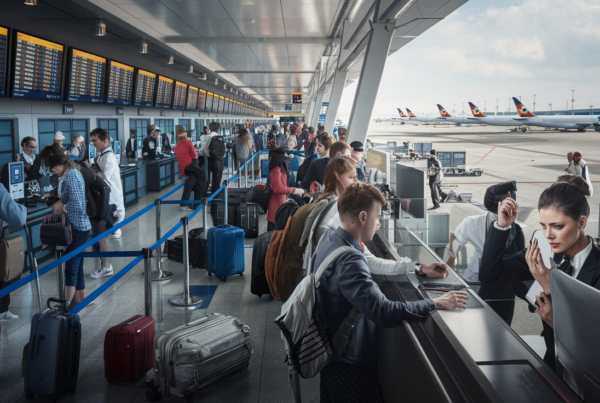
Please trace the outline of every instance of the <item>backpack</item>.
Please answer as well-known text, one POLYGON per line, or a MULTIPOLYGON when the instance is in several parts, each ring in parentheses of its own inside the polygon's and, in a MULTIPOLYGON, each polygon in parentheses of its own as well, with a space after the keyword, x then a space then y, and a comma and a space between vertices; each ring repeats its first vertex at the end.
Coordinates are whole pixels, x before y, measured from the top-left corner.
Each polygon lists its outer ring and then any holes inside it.
POLYGON ((211 138, 210 143, 208 147, 209 155, 212 158, 224 158, 226 148, 225 143, 223 136, 216 135, 211 138))
POLYGON ((308 170, 309 165, 312 160, 308 156, 299 167, 296 174, 296 181, 301 183, 308 170))
POLYGON ((109 209, 110 187, 101 176, 82 164, 79 164, 78 167, 85 183, 86 203, 86 213, 90 220, 99 221, 103 221, 107 218, 109 209))
MULTIPOLYGON (((357 308, 353 307, 334 335, 333 340, 329 340, 325 324, 319 306, 316 293, 322 273, 344 252, 357 253, 353 247, 345 246, 336 249, 322 262, 317 271, 306 276, 296 288, 290 298, 283 305, 280 316, 275 320, 281 331, 287 354, 286 358, 291 378, 299 376, 305 379, 313 378, 329 363, 333 356, 333 348, 340 352, 346 344, 354 325, 360 314, 357 308)), ((299 397, 298 382, 290 381, 295 394, 299 397)))
MULTIPOLYGON (((286 225, 285 229, 276 231, 274 231, 266 254, 264 267, 265 271, 265 275, 271 294, 276 300, 281 301, 282 298, 279 292, 280 287, 278 287, 280 272, 278 268, 282 267, 283 249, 290 226, 286 225)), ((291 222, 291 217, 288 218, 288 223, 291 222)))
POLYGON ((283 230, 287 223, 288 218, 294 215, 297 210, 298 210, 299 206, 297 202, 293 199, 289 198, 288 200, 277 209, 275 216, 275 225, 274 230, 283 230))

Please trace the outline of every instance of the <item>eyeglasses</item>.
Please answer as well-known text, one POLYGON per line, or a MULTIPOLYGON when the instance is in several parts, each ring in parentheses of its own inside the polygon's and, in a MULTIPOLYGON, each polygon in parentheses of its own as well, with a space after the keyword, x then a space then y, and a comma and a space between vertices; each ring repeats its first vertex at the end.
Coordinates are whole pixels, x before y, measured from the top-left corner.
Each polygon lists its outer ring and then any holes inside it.
POLYGON ((36 150, 34 149, 37 149, 37 146, 33 146, 27 145, 28 148, 36 150))

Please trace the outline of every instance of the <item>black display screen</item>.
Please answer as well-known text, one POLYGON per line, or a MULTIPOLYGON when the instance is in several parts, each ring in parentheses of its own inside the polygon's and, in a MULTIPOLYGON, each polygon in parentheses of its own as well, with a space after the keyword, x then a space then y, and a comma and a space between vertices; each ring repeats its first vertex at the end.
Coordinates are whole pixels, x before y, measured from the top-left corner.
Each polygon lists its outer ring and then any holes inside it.
POLYGON ((111 60, 109 64, 109 77, 108 81, 107 104, 122 105, 131 105, 132 101, 133 83, 134 67, 120 63, 111 60))
POLYGON ((7 60, 8 38, 8 29, 0 26, 0 97, 6 96, 6 82, 7 60))
POLYGON ((187 84, 177 81, 175 83, 175 88, 173 102, 173 109, 184 109, 186 105, 187 88, 187 84))
POLYGON ((188 88, 188 92, 186 106, 186 110, 196 111, 198 108, 198 96, 199 92, 198 88, 195 87, 190 85, 188 88))
POLYGON ((153 104, 153 100, 157 75, 153 73, 140 69, 138 69, 136 81, 135 93, 134 98, 134 106, 142 106, 151 107, 153 104))
POLYGON ((155 107, 170 108, 173 96, 174 80, 159 75, 156 93, 155 107))
POLYGON ((11 96, 15 98, 31 98, 55 100, 61 100, 62 71, 64 52, 64 46, 53 42, 19 32, 16 33, 13 66, 13 83, 11 96))
POLYGON ((91 103, 103 103, 104 99, 104 95, 107 59, 102 57, 75 49, 71 49, 71 54, 69 74, 69 84, 67 89, 68 95, 68 101, 91 103))

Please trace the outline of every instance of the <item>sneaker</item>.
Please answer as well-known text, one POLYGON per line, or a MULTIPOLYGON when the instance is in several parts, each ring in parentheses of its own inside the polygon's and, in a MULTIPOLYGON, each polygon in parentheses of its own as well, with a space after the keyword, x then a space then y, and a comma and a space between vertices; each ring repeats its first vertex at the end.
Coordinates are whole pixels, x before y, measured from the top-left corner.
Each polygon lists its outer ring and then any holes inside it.
POLYGON ((187 211, 188 209, 188 205, 181 205, 179 209, 181 210, 179 211, 187 211))
POLYGON ((16 320, 20 318, 18 316, 13 314, 9 311, 6 312, 1 314, 0 315, 0 321, 3 320, 16 320))
POLYGON ((104 276, 108 276, 113 274, 113 268, 111 264, 109 268, 107 268, 103 267, 102 264, 101 264, 99 269, 94 272, 90 275, 91 278, 96 279, 104 276))
POLYGON ((116 239, 120 239, 122 236, 121 230, 119 229, 112 234, 108 236, 110 237, 107 238, 116 239))

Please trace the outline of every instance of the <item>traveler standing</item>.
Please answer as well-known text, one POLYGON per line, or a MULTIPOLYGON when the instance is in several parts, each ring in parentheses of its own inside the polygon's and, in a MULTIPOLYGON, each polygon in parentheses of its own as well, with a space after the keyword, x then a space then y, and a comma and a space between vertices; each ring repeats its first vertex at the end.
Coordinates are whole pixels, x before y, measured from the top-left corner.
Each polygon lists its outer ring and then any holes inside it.
POLYGON ((573 161, 574 153, 573 151, 569 151, 567 154, 568 165, 566 169, 565 167, 565 172, 568 172, 569 174, 576 175, 576 170, 575 172, 573 161))
MULTIPOLYGON (((311 162, 305 175, 302 180, 302 187, 309 193, 316 193, 315 189, 312 188, 312 184, 315 182, 322 186, 323 182, 325 170, 330 158, 326 157, 322 157, 311 162)), ((351 153, 351 147, 345 142, 340 141, 333 143, 329 149, 329 157, 333 158, 342 155, 350 157, 351 153)), ((320 148, 321 136, 316 139, 319 142, 318 149, 320 148)), ((318 150, 319 154, 322 152, 318 150)))
POLYGON ((267 231, 272 231, 275 227, 275 214, 279 207, 286 202, 287 194, 293 194, 303 196, 304 190, 287 186, 288 180, 288 168, 285 159, 285 155, 286 147, 276 146, 270 147, 269 156, 269 164, 268 164, 270 184, 270 192, 268 201, 267 216, 268 226, 267 231))
POLYGON ((144 159, 155 160, 158 144, 158 138, 160 135, 160 130, 154 125, 149 125, 147 129, 147 137, 145 137, 143 141, 142 154, 144 159))
MULTIPOLYGON (((5 186, 0 185, 0 229, 4 228, 2 223, 6 222, 10 225, 21 226, 25 225, 27 217, 27 208, 24 206, 15 202, 11 197, 5 186)), ((7 320, 15 320, 20 318, 8 310, 10 303, 10 294, 8 294, 0 299, 0 321, 7 320)), ((0 289, 4 288, 4 282, 0 281, 0 289)))
POLYGON ((53 141, 53 144, 57 144, 58 146, 63 147, 63 145, 62 143, 65 138, 65 137, 61 131, 57 131, 55 134, 53 141))
POLYGON ((366 176, 365 162, 363 157, 364 155, 364 146, 362 142, 358 141, 353 141, 350 145, 352 149, 351 156, 357 163, 356 170, 356 176, 359 181, 365 182, 366 176))
POLYGON ((242 127, 238 132, 233 144, 233 151, 235 155, 235 159, 234 164, 237 173, 239 168, 242 164, 248 160, 250 154, 253 150, 254 146, 250 137, 250 134, 248 130, 242 127))
MULTIPOLYGON (((445 309, 466 308, 467 294, 463 292, 451 292, 433 300, 424 300, 401 302, 388 300, 373 279, 363 252, 365 248, 363 242, 370 242, 378 228, 382 208, 386 202, 381 192, 371 185, 363 183, 349 185, 343 192, 337 202, 341 225, 335 230, 328 230, 321 239, 316 252, 314 270, 318 269, 328 256, 341 247, 349 247, 353 249, 341 253, 323 272, 316 293, 319 308, 325 324, 333 355, 332 359, 320 372, 320 398, 322 402, 346 402, 350 401, 377 402, 378 372, 378 337, 379 327, 401 326, 403 320, 420 319, 428 315, 435 309, 445 309), (342 323, 355 314, 354 325, 342 343, 331 343, 342 323)), ((415 270, 433 277, 445 277, 448 273, 437 263, 426 265, 414 265, 415 270)))
POLYGON ((304 146, 305 151, 305 156, 308 157, 313 154, 315 149, 316 145, 314 142, 316 138, 316 134, 314 133, 314 129, 312 126, 308 128, 308 134, 305 141, 304 146))
POLYGON ((136 159, 137 157, 137 131, 135 130, 130 130, 130 137, 127 141, 125 151, 126 149, 126 154, 127 158, 132 159, 136 159))
POLYGON ((217 150, 213 145, 213 153, 216 155, 211 155, 210 149, 214 137, 218 137, 222 140, 220 133, 219 135, 220 125, 218 122, 211 122, 209 125, 209 129, 210 133, 201 136, 201 140, 202 144, 201 149, 198 155, 202 156, 206 155, 208 160, 208 169, 211 176, 211 193, 215 192, 220 188, 224 164, 223 161, 224 150, 217 150))
POLYGON ((17 161, 22 161, 24 164, 24 171, 25 181, 33 180, 45 175, 45 173, 41 167, 40 160, 36 161, 38 156, 34 153, 37 148, 37 144, 36 140, 32 137, 27 136, 21 140, 22 153, 17 155, 17 161), (36 173, 32 173, 32 167, 35 172, 36 173))
POLYGON ((593 189, 591 180, 587 164, 582 158, 582 154, 581 151, 575 151, 573 154, 573 161, 570 167, 569 173, 577 176, 581 176, 585 180, 589 187, 590 197, 593 196, 593 189))
POLYGON ((83 161, 87 160, 87 149, 84 143, 84 139, 82 135, 73 135, 73 143, 67 147, 66 151, 68 156, 74 161, 83 161))
POLYGON ((431 150, 427 165, 427 172, 429 179, 429 184, 432 200, 435 207, 428 209, 431 210, 436 209, 440 207, 440 196, 441 198, 441 202, 445 201, 448 195, 442 191, 441 187, 441 183, 443 178, 442 168, 441 163, 437 157, 436 158, 435 150, 431 150))
MULTIPOLYGON (((202 185, 200 175, 202 172, 200 168, 198 156, 192 142, 187 137, 187 132, 182 132, 177 135, 174 151, 176 156, 180 175, 187 178, 182 195, 182 200, 189 200, 193 189, 195 200, 199 200, 206 195, 202 185)), ((189 204, 181 204, 179 210, 186 210, 190 209, 194 210, 199 207, 195 203, 191 209, 189 204)))
MULTIPOLYGON (((103 128, 96 128, 90 132, 90 139, 97 151, 94 164, 91 169, 95 171, 103 178, 110 188, 109 205, 108 213, 105 222, 101 222, 92 220, 93 235, 96 236, 111 228, 118 223, 124 220, 125 214, 122 185, 119 165, 116 157, 110 145, 110 139, 108 134, 103 128)), ((90 275, 91 278, 98 278, 114 274, 113 269, 109 258, 101 258, 101 265, 95 272, 90 275)), ((100 252, 108 252, 109 250, 107 239, 105 238, 99 241, 100 252)), ((120 228, 108 237, 119 239, 122 235, 120 228)))

